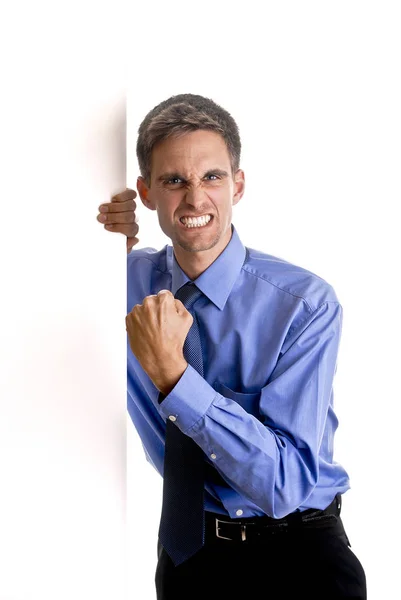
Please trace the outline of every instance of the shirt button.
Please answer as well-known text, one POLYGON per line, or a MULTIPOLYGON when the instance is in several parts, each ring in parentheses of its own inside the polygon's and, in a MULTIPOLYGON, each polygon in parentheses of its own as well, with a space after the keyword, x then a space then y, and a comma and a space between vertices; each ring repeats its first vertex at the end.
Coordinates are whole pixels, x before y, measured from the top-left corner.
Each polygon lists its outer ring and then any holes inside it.
POLYGON ((236 511, 236 514, 237 516, 241 516, 243 514, 243 510, 239 509, 236 511))
POLYGON ((217 458, 216 454, 212 453, 211 456, 212 459, 216 459, 217 458))
POLYGON ((168 419, 174 422, 176 421, 176 417, 173 415, 171 415, 167 418, 170 418, 168 419))

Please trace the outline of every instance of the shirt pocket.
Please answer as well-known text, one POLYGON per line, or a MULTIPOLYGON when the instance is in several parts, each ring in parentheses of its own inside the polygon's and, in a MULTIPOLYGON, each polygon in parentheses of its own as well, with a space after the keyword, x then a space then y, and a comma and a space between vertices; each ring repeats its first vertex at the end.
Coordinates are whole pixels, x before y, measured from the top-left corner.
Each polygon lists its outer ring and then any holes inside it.
POLYGON ((219 393, 224 396, 236 402, 249 413, 261 420, 261 415, 259 410, 260 404, 260 400, 261 392, 247 393, 238 392, 233 390, 221 382, 216 380, 213 385, 214 389, 219 393))

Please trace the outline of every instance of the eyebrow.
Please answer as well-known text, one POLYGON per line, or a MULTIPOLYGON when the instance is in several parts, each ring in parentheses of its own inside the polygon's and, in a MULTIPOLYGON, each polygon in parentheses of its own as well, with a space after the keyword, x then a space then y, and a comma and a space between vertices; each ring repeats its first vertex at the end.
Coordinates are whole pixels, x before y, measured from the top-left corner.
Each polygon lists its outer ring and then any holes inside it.
MULTIPOLYGON (((157 181, 162 181, 167 180, 173 178, 179 178, 185 180, 185 177, 181 175, 176 171, 172 171, 170 172, 166 172, 160 175, 157 179, 157 181)), ((218 169, 209 169, 208 171, 204 173, 203 178, 209 175, 217 175, 223 178, 229 176, 228 172, 224 170, 220 169, 216 168, 218 169)))

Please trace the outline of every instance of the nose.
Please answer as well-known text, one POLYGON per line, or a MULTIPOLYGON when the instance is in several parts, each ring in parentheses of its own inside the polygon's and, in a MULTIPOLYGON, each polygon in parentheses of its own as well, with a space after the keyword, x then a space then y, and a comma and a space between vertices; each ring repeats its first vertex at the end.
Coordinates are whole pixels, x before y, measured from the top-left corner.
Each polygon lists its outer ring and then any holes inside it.
POLYGON ((187 189, 185 196, 185 201, 186 203, 198 208, 201 207, 205 200, 206 195, 201 185, 190 185, 187 189))

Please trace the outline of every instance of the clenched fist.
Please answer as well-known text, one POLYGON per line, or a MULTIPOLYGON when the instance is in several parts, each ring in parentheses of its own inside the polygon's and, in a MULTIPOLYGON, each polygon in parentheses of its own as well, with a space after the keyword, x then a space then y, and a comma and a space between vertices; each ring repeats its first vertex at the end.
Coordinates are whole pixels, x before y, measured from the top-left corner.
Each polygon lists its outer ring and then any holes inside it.
POLYGON ((169 290, 160 290, 158 294, 145 297, 142 304, 136 304, 126 318, 126 328, 131 349, 142 367, 159 390, 166 394, 172 389, 188 366, 183 354, 184 343, 193 322, 193 317, 180 300, 176 299, 169 290))

